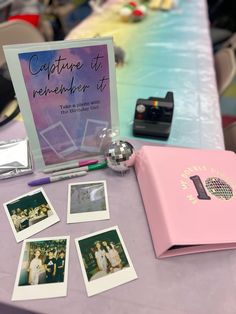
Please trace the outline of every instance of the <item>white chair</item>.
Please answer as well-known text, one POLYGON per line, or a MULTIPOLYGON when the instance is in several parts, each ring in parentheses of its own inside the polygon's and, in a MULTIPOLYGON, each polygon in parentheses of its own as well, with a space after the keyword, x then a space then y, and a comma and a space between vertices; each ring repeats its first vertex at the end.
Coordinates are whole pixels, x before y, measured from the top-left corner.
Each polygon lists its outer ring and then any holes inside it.
POLYGON ((6 61, 5 62, 5 57, 3 49, 3 45, 18 44, 27 43, 44 42, 45 40, 42 34, 33 26, 29 23, 25 22, 21 20, 11 20, 13 21, 8 21, 1 23, 0 24, 0 66, 2 66, 6 61))
MULTIPOLYGON (((6 62, 4 53, 3 49, 3 45, 18 44, 26 43, 45 42, 44 38, 40 32, 34 27, 30 24, 26 22, 19 20, 11 20, 13 21, 8 21, 0 23, 0 67, 3 66, 6 62)), ((14 110, 10 109, 15 107, 15 102, 11 102, 7 108, 11 113, 14 110)), ((14 114, 18 114, 18 109, 14 111, 14 114)), ((7 116, 11 116, 6 112, 5 112, 7 116)))

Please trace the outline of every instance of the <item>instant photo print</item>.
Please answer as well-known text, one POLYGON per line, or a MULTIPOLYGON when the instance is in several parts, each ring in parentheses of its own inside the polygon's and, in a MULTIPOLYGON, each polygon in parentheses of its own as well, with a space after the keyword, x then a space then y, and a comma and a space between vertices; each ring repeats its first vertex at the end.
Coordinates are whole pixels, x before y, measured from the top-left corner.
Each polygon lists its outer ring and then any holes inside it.
POLYGON ((106 181, 92 181, 90 182, 86 182, 69 184, 68 189, 68 195, 67 218, 67 222, 72 223, 90 221, 110 219, 109 210, 108 200, 107 193, 107 188, 106 181))
POLYGON ((70 236, 57 236, 59 237, 42 238, 28 239, 23 242, 14 288, 12 299, 13 301, 20 300, 40 299, 47 298, 62 297, 67 295, 68 270, 69 256, 69 244, 70 236))
POLYGON ((3 204, 6 214, 14 235, 17 242, 19 242, 45 229, 54 224, 60 220, 52 205, 46 195, 46 194, 42 188, 40 188, 18 197, 3 204))
POLYGON ((137 274, 136 273, 121 235, 117 226, 109 228, 75 239, 75 243, 77 250, 80 264, 86 288, 88 296, 94 295, 115 287, 124 284, 137 278, 137 274))

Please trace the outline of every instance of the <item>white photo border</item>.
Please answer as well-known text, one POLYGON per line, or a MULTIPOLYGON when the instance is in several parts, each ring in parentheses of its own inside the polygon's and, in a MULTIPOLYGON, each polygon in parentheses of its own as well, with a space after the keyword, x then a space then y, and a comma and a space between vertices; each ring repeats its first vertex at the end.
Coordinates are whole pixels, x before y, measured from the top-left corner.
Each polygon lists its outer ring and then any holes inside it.
POLYGON ((101 138, 100 143, 98 147, 94 146, 89 146, 85 144, 86 140, 86 134, 88 127, 88 125, 91 123, 99 125, 97 126, 101 126, 105 127, 102 129, 107 129, 108 123, 107 121, 103 121, 92 119, 87 119, 82 140, 81 147, 80 146, 81 151, 92 152, 96 152, 100 151, 103 142, 103 138, 101 138))
POLYGON ((69 256, 70 236, 55 236, 53 237, 41 238, 37 238, 24 240, 22 247, 16 276, 12 297, 12 301, 24 300, 39 299, 59 297, 63 297, 67 295, 68 281, 68 274, 69 256), (52 240, 66 240, 66 250, 65 255, 66 257, 65 262, 64 275, 64 279, 63 283, 55 283, 35 285, 23 286, 18 285, 20 277, 21 269, 22 264, 26 245, 29 242, 49 241, 52 240))
POLYGON ((34 190, 33 190, 25 194, 21 195, 16 198, 9 201, 3 204, 7 217, 14 235, 17 242, 20 242, 41 231, 56 223, 60 221, 60 219, 57 214, 55 210, 42 187, 38 189, 34 190), (8 207, 9 204, 14 202, 26 196, 30 196, 35 194, 41 192, 50 207, 51 212, 54 214, 21 231, 17 232, 15 228, 14 224, 11 218, 8 207))
POLYGON ((61 157, 67 156, 66 155, 71 153, 77 149, 77 148, 72 138, 65 127, 61 121, 58 121, 58 122, 52 125, 51 125, 45 129, 40 132, 40 134, 47 143, 51 149, 55 152, 55 154, 61 157), (68 149, 64 151, 60 152, 57 151, 47 138, 45 134, 46 133, 51 130, 57 127, 61 127, 66 135, 68 139, 69 139, 72 144, 72 146, 68 149))
POLYGON ((102 220, 110 219, 109 207, 107 189, 107 185, 105 180, 101 180, 97 181, 93 181, 83 182, 72 183, 68 185, 68 193, 67 214, 67 223, 73 223, 84 222, 102 220), (104 211, 98 211, 79 213, 75 213, 71 214, 70 212, 71 204, 71 187, 74 186, 81 185, 85 185, 96 184, 97 183, 102 183, 104 187, 104 194, 106 206, 106 210, 104 211))
POLYGON ((75 243, 78 255, 82 273, 87 292, 87 294, 89 297, 94 295, 105 291, 133 280, 137 279, 137 275, 125 245, 122 237, 119 230, 118 226, 114 226, 109 228, 98 231, 75 239, 75 243), (110 231, 116 231, 121 243, 128 262, 129 263, 129 267, 122 269, 122 270, 101 278, 97 279, 93 281, 88 281, 87 275, 84 264, 82 255, 79 244, 79 241, 103 233, 107 232, 110 231))

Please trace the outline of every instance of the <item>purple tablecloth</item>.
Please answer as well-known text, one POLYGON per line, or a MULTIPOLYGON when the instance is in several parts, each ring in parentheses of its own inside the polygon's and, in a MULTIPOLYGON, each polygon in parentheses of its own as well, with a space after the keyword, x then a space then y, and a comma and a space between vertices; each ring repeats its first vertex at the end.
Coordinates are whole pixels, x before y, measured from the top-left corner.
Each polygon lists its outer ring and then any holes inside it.
MULTIPOLYGON (((15 306, 40 313, 108 313, 188 314, 223 314, 236 313, 235 289, 236 283, 236 250, 191 255, 159 260, 155 258, 148 226, 135 174, 132 168, 123 178, 109 169, 91 172, 86 176, 79 179, 79 181, 106 180, 107 184, 111 220, 70 224, 66 224, 67 198, 67 184, 78 180, 63 181, 44 186, 45 191, 58 214, 61 221, 36 235, 32 238, 65 235, 71 235, 68 286, 68 293, 66 297, 51 299, 12 302, 11 298, 21 249, 21 243, 17 244, 3 208, 0 214, 0 245, 1 249, 0 270, 0 301, 10 306, 15 306), (73 239, 114 225, 118 225, 138 275, 138 279, 95 296, 88 298, 83 280, 73 239)), ((0 182, 0 196, 1 204, 31 190, 26 183, 39 175, 38 173, 0 182)), ((23 125, 18 122, 13 122, 0 131, 0 140, 24 136, 23 125)), ((0 306, 0 312, 6 314, 14 313, 12 308, 2 307, 0 306)), ((133 145, 138 149, 141 143, 134 140, 133 145)))
MULTIPOLYGON (((17 244, 2 206, 0 213, 0 245, 1 249, 0 266, 0 313, 9 314, 22 312, 9 307, 13 306, 36 313, 71 313, 86 313, 121 314, 125 313, 146 314, 231 314, 236 313, 236 301, 235 297, 236 283, 236 250, 191 255, 159 260, 155 258, 150 234, 140 193, 135 174, 133 169, 123 177, 116 174, 109 169, 90 172, 87 176, 78 179, 73 179, 43 186, 45 191, 60 218, 60 222, 42 231, 32 238, 42 237, 71 235, 68 287, 68 296, 61 298, 12 302, 11 300, 22 243, 17 244), (78 237, 110 227, 118 225, 138 276, 138 279, 89 298, 88 299, 74 242, 74 238, 78 237), (68 182, 106 180, 107 184, 110 213, 110 220, 70 224, 66 224, 67 206, 67 192, 68 182)), ((38 173, 30 175, 0 181, 0 204, 6 202, 32 190, 26 183, 42 175, 38 173)), ((0 141, 15 138, 23 138, 25 134, 23 124, 19 122, 13 122, 0 130, 0 141)), ((217 129, 217 133, 211 140, 209 136, 203 146, 223 148, 222 131, 217 129)), ((202 110, 196 119, 199 123, 205 121, 208 112, 202 110)), ((219 111, 213 112, 212 117, 216 116, 217 126, 219 123, 219 111)), ((142 143, 132 139, 134 146, 138 149, 142 143)), ((200 140, 205 129, 201 127, 198 131, 200 140)), ((216 127, 212 122, 209 127, 213 133, 216 127)), ((198 32, 197 26, 194 25, 192 30, 198 32)), ((214 92, 213 98, 217 100, 217 96, 214 92)), ((213 72, 212 63, 209 71, 213 72)), ((209 45, 206 50, 209 54, 209 45)), ((174 136, 178 137, 178 131, 174 136)))

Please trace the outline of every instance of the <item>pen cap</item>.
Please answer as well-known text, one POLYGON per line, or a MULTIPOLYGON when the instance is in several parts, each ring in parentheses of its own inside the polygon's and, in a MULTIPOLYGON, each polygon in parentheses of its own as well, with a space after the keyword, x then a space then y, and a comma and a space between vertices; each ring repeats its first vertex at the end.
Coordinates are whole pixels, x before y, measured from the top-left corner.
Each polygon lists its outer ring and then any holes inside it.
POLYGON ((98 160, 94 160, 92 159, 90 160, 83 160, 79 161, 79 167, 87 166, 90 165, 98 163, 98 160))
POLYGON ((107 167, 107 163, 106 161, 102 161, 102 162, 96 164, 90 165, 88 167, 89 170, 95 170, 102 169, 107 167))
POLYGON ((37 179, 28 183, 29 186, 36 186, 46 184, 51 183, 50 180, 50 178, 48 177, 43 178, 37 179))

